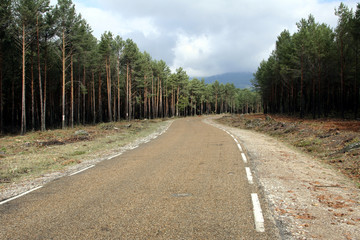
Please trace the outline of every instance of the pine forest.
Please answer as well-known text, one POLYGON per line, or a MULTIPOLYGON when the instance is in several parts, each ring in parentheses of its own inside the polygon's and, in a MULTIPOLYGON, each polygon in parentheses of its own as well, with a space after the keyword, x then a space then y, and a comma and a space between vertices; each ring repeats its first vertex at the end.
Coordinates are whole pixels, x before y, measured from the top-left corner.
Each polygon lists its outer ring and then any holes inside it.
POLYGON ((232 84, 222 84, 217 81, 211 84, 206 84, 203 79, 191 79, 181 67, 172 73, 168 65, 162 60, 154 60, 147 51, 141 52, 133 39, 124 39, 120 36, 115 36, 109 31, 103 33, 100 40, 93 36, 91 27, 76 10, 71 0, 58 0, 57 6, 50 6, 49 0, 2 0, 0 8, 0 129, 2 133, 25 133, 30 130, 45 130, 51 128, 61 128, 72 127, 76 124, 90 124, 123 120, 170 117, 212 113, 261 111, 260 95, 248 89, 238 89, 232 84))

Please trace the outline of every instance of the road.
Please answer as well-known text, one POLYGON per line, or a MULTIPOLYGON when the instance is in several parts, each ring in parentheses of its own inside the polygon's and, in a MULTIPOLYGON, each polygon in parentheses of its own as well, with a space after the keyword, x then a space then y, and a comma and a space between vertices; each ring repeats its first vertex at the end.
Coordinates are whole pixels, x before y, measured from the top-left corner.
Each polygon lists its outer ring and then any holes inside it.
POLYGON ((245 170, 249 163, 245 163, 242 154, 233 137, 219 129, 203 123, 201 118, 186 118, 176 120, 164 134, 148 143, 144 144, 113 159, 101 162, 94 167, 75 175, 63 177, 48 184, 37 190, 16 199, 0 205, 0 239, 277 239, 277 231, 268 213, 266 203, 262 198, 254 178, 254 184, 250 183, 245 170), (264 229, 254 217, 252 194, 259 196, 264 219, 264 229))

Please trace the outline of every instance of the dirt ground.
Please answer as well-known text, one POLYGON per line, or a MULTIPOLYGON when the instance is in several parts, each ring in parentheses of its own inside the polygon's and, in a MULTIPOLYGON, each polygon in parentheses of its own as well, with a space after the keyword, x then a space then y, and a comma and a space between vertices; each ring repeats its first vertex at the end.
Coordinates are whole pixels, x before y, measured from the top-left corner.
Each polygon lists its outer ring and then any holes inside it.
POLYGON ((230 126, 262 132, 274 137, 315 157, 321 161, 334 167, 349 177, 360 185, 360 121, 335 119, 320 119, 316 120, 308 119, 301 119, 294 117, 275 115, 254 114, 252 115, 233 115, 224 116, 217 121, 230 126))
POLYGON ((358 148, 352 149, 347 152, 341 150, 358 140, 359 126, 354 122, 347 122, 343 125, 337 121, 309 121, 295 122, 285 118, 275 117, 267 117, 263 115, 253 115, 251 116, 226 116, 215 122, 213 119, 210 123, 221 128, 224 128, 239 138, 246 149, 252 163, 256 178, 262 188, 275 219, 284 239, 360 239, 360 190, 357 184, 358 176, 351 175, 347 170, 337 163, 344 164, 348 161, 358 162, 358 148), (309 145, 294 147, 297 142, 308 141, 312 139, 309 145), (316 143, 318 139, 330 139, 331 141, 321 144, 316 143), (326 134, 325 138, 319 138, 320 134, 326 134), (253 129, 261 132, 252 131, 243 128, 253 129), (312 151, 305 150, 315 146, 312 151), (334 159, 342 160, 335 162, 331 162, 334 159), (356 158, 348 156, 353 153, 356 158), (286 131, 285 136, 279 136, 286 131), (326 160, 327 155, 331 160, 326 160))

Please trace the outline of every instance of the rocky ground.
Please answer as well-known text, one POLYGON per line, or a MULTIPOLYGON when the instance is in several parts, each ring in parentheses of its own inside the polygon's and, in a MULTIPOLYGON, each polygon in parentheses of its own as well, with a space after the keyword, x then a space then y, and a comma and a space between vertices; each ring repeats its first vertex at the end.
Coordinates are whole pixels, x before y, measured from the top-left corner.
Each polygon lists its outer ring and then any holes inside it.
POLYGON ((253 165, 254 173, 263 191, 284 239, 360 239, 360 191, 357 184, 359 168, 354 167, 358 165, 358 123, 349 129, 350 123, 338 125, 334 122, 295 122, 276 119, 262 115, 256 116, 226 116, 211 124, 224 128, 220 123, 231 125, 224 127, 240 139, 248 154, 253 165), (247 129, 253 129, 262 132, 257 132, 247 129))

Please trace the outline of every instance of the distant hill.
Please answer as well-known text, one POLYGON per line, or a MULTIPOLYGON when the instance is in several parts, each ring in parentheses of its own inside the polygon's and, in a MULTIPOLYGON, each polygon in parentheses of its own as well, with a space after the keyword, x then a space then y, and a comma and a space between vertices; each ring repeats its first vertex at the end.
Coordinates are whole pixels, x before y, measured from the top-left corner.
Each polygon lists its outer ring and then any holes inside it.
MULTIPOLYGON (((202 77, 204 78, 206 83, 212 83, 216 81, 217 80, 221 83, 225 84, 228 83, 232 83, 238 88, 247 88, 252 87, 250 80, 253 79, 253 73, 249 72, 234 72, 230 73, 226 73, 207 77, 202 77)), ((200 77, 198 77, 198 79, 203 79, 200 77)))

